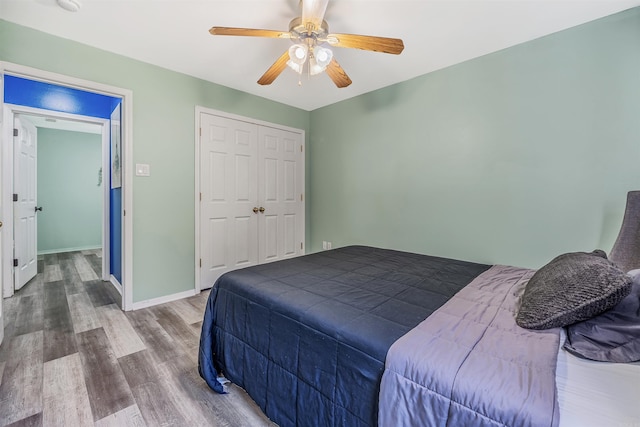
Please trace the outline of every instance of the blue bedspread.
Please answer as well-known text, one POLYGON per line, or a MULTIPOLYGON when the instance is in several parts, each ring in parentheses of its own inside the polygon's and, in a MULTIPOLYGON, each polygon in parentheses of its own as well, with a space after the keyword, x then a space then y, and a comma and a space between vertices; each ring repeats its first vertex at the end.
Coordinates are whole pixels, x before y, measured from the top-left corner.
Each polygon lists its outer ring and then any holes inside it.
POLYGON ((461 261, 361 246, 352 246, 229 272, 219 278, 209 296, 200 338, 199 373, 213 390, 224 392, 216 377, 220 374, 246 390, 268 417, 281 426, 376 426, 379 388, 388 349, 398 339, 421 322, 489 266, 461 261))

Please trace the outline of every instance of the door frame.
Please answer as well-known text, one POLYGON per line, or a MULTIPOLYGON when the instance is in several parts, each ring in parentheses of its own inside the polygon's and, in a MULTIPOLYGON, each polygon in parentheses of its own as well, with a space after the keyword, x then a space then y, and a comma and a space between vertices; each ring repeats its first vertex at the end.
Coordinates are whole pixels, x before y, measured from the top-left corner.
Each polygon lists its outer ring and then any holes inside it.
MULTIPOLYGON (((121 143, 123 180, 122 191, 122 284, 122 309, 127 310, 133 310, 133 177, 133 92, 129 90, 21 65, 13 63, 0 61, 0 83, 4 89, 4 75, 7 74, 23 78, 105 95, 122 99, 121 103, 122 113, 121 125, 122 139, 121 143)), ((6 126, 8 117, 4 117, 7 110, 4 106, 3 96, 0 100, 0 107, 2 111, 3 130, 0 135, 0 143, 2 147, 2 158, 1 191, 4 228, 1 245, 3 249, 3 292, 7 298, 5 290, 9 287, 8 280, 13 291, 13 274, 12 257, 7 255, 7 246, 13 247, 13 213, 7 217, 7 209, 12 206, 11 198, 13 177, 7 182, 7 168, 13 174, 13 137, 7 129, 14 127, 11 119, 11 126, 6 126), (8 164, 8 152, 9 147, 11 152, 11 164, 8 164), (11 239, 6 231, 11 230, 11 239)), ((103 150, 103 163, 109 158, 109 165, 105 170, 110 170, 110 155, 105 156, 103 150)), ((45 110, 49 116, 55 112, 45 110)), ((111 276, 111 282, 118 282, 111 276)), ((107 126, 107 135, 109 130, 107 126)))
POLYGON ((194 143, 195 147, 194 166, 194 186, 195 190, 194 194, 195 214, 195 255, 194 260, 195 282, 195 293, 198 294, 202 291, 200 276, 201 243, 200 234, 200 199, 201 195, 200 180, 200 142, 201 126, 200 117, 202 113, 220 116, 229 119, 242 121, 251 123, 261 126, 275 128, 300 134, 302 147, 302 162, 301 162, 303 181, 302 206, 301 219, 303 226, 302 234, 303 246, 303 254, 306 253, 306 220, 305 216, 306 208, 306 176, 305 172, 306 154, 306 138, 304 130, 264 121, 248 117, 196 105, 195 108, 195 120, 194 143))
MULTIPOLYGON (((33 115, 62 120, 90 123, 102 126, 101 141, 102 171, 110 171, 110 120, 87 116, 65 113, 42 109, 5 103, 3 113, 7 124, 13 123, 15 115, 20 114, 33 115)), ((103 178, 103 206, 101 222, 102 226, 102 273, 101 278, 104 282, 110 280, 109 268, 110 264, 110 226, 109 222, 110 208, 110 186, 106 184, 103 178)), ((9 180, 7 176, 2 176, 6 192, 13 192, 13 179, 9 180)), ((5 252, 13 249, 14 230, 12 229, 6 243, 5 252)), ((13 144, 6 144, 4 148, 10 152, 5 151, 7 159, 14 157, 13 144)), ((13 225, 13 206, 3 214, 13 225)), ((5 298, 9 293, 13 294, 13 290, 7 284, 4 294, 5 298)), ((10 130, 13 126, 8 126, 4 138, 10 138, 10 130)))

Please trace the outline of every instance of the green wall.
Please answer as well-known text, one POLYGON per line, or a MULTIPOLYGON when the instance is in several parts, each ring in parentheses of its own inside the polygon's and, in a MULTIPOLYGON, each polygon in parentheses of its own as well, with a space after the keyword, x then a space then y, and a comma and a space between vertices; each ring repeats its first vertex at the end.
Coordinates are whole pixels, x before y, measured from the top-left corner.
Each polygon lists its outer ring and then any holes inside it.
POLYGON ((322 240, 332 240, 334 247, 349 244, 367 244, 485 262, 537 267, 561 252, 572 250, 610 249, 620 225, 627 191, 640 187, 640 119, 640 9, 635 9, 470 61, 314 111, 310 113, 0 20, 0 60, 7 61, 133 90, 134 98, 134 162, 151 164, 151 178, 134 177, 133 245, 134 302, 192 289, 194 280, 194 105, 199 105, 307 130, 307 251, 320 250, 322 240))
POLYGON ((102 135, 42 128, 38 128, 38 162, 37 166, 38 206, 43 206, 43 211, 38 213, 38 253, 49 253, 100 247, 102 243, 102 226, 103 184, 98 185, 102 158, 102 135))
POLYGON ((133 163, 147 163, 151 165, 151 177, 133 177, 133 301, 137 302, 193 289, 195 279, 194 274, 195 241, 194 232, 194 112, 197 105, 309 131, 310 113, 305 111, 134 60, 4 21, 0 19, 0 60, 133 90, 133 163))
POLYGON ((332 241, 334 247, 350 244, 365 244, 470 260, 537 268, 561 252, 611 248, 621 224, 627 191, 640 189, 640 7, 451 67, 314 111, 311 117, 310 152, 311 250, 320 250, 322 240, 332 241))

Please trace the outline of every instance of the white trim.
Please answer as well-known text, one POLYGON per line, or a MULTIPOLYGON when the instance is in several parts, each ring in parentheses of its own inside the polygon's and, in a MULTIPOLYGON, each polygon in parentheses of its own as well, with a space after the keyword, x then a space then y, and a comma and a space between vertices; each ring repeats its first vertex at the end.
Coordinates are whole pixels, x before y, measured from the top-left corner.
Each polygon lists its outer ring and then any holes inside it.
POLYGON ((110 274, 110 249, 111 245, 110 238, 110 215, 111 209, 110 186, 105 176, 108 176, 110 169, 110 135, 111 121, 106 119, 102 129, 102 175, 103 197, 102 226, 102 274, 101 279, 108 282, 110 274))
POLYGON ((123 177, 122 184, 122 206, 123 210, 122 225, 122 249, 123 253, 122 266, 123 303, 122 309, 128 311, 133 309, 133 198, 133 176, 134 172, 133 149, 133 93, 126 89, 126 95, 122 95, 121 112, 121 131, 122 135, 121 148, 124 153, 121 160, 123 177))
POLYGON ((278 129, 300 134, 303 154, 301 165, 301 172, 303 179, 303 188, 301 189, 303 196, 301 219, 303 229, 301 234, 303 247, 302 254, 306 253, 306 220, 305 216, 306 210, 306 177, 305 173, 306 155, 306 135, 304 130, 264 121, 196 105, 195 108, 195 137, 194 176, 195 228, 195 256, 194 260, 195 276, 195 285, 194 290, 196 295, 202 291, 200 280, 200 261, 201 255, 200 244, 201 242, 200 235, 200 129, 201 125, 200 120, 201 113, 205 113, 254 124, 261 126, 278 129))
POLYGON ((66 248, 58 249, 46 250, 42 251, 38 251, 37 255, 43 255, 59 253, 65 253, 79 251, 99 250, 98 249, 105 251, 104 250, 101 246, 89 246, 87 247, 66 248))
POLYGON ((193 296, 199 293, 194 290, 190 290, 164 296, 142 301, 136 302, 133 305, 133 310, 137 310, 169 302, 193 296))
POLYGON ((194 264, 195 274, 194 289, 195 293, 199 293, 201 290, 200 275, 200 263, 201 255, 200 246, 201 242, 200 235, 200 116, 202 112, 207 111, 205 108, 195 105, 195 145, 194 168, 194 185, 195 191, 194 196, 195 210, 195 251, 194 264))
POLYGON ((122 294, 122 286, 115 276, 114 275, 110 275, 110 280, 109 278, 110 283, 114 286, 121 296, 122 294))
POLYGON ((13 114, 9 107, 4 104, 2 99, 0 99, 3 109, 2 113, 3 121, 3 132, 0 136, 0 140, 2 153, 2 174, 0 178, 2 181, 2 210, 3 224, 2 245, 4 258, 0 260, 3 264, 3 275, 2 280, 3 284, 2 295, 4 299, 12 296, 14 292, 13 239, 13 209, 12 201, 13 187, 13 141, 12 143, 13 114), (11 141, 5 144, 4 141, 11 141))
MULTIPOLYGON (((123 196, 123 214, 128 213, 123 218, 122 234, 123 254, 122 266, 124 291, 122 304, 123 310, 131 310, 133 305, 133 201, 133 92, 130 90, 42 70, 13 63, 0 61, 0 75, 9 74, 30 79, 69 87, 122 99, 122 124, 123 173, 124 177, 122 190, 123 196)), ((4 247, 9 239, 3 233, 4 247)), ((4 153, 10 144, 2 144, 4 153)), ((8 184, 3 182, 3 191, 8 184)), ((3 212, 7 209, 3 201, 3 212)), ((3 99, 0 99, 0 106, 3 106, 3 99)), ((4 256, 11 262, 11 257, 4 256)), ((2 130, 5 135, 9 132, 2 130)), ((7 195, 2 193, 5 200, 7 195)), ((13 267, 9 270, 13 273, 13 267)), ((11 215, 11 225, 13 219, 11 215)))
MULTIPOLYGON (((195 105, 196 119, 196 125, 199 125, 199 114, 203 112, 209 114, 223 117, 229 119, 236 120, 258 125, 292 132, 300 134, 304 136, 305 132, 304 130, 261 120, 222 111, 195 105)), ((196 132, 196 139, 199 140, 198 132, 196 132)), ((303 138, 303 144, 305 142, 303 138)))

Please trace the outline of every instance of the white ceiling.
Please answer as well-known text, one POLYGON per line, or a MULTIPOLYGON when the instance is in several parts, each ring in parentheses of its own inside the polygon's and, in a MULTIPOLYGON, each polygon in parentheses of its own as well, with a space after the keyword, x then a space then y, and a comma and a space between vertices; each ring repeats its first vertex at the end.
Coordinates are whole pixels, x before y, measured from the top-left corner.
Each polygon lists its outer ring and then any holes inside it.
POLYGON ((335 57, 352 79, 354 84, 344 89, 337 89, 326 75, 315 76, 298 87, 298 75, 287 68, 271 86, 260 86, 255 82, 290 45, 289 40, 208 35, 211 25, 287 30, 290 19, 299 15, 299 0, 81 0, 82 6, 78 13, 68 12, 57 6, 56 0, 0 0, 0 18, 62 37, 73 40, 306 110, 312 110, 470 59, 640 5, 640 0, 414 0, 331 0, 325 17, 331 32, 360 34, 402 38, 406 48, 400 56, 348 49, 334 48, 335 57))

